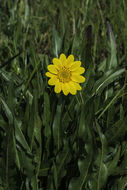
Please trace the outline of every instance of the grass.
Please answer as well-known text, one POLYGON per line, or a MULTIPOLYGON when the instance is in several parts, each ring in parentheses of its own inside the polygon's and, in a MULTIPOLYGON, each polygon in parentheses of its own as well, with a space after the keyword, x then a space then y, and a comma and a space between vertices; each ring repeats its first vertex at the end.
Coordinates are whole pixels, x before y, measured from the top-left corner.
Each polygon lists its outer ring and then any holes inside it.
POLYGON ((127 7, 127 2, 123 0, 116 2, 116 0, 108 1, 80 0, 76 1, 72 0, 55 1, 47 0, 30 1, 16 0, 12 1, 6 0, 0 2, 0 151, 0 190, 109 190, 127 190, 127 79, 127 7), (68 55, 72 53, 76 59, 82 61, 82 65, 86 70, 85 74, 86 80, 82 87, 82 91, 78 92, 76 96, 68 95, 67 97, 61 94, 55 94, 53 88, 48 85, 45 73, 47 70, 47 65, 51 63, 53 57, 58 57, 62 53, 68 55))

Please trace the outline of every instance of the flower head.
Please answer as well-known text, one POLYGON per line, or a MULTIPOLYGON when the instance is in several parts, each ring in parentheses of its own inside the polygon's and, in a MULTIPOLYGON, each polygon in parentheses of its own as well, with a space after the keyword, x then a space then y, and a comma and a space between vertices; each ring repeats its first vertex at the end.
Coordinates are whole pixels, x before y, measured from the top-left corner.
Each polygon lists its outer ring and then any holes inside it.
POLYGON ((85 80, 86 79, 82 76, 80 75, 82 74, 86 71, 85 70, 82 66, 81 68, 81 62, 79 61, 74 61, 74 57, 73 55, 69 55, 66 59, 66 56, 63 54, 61 54, 59 58, 55 58, 52 60, 53 64, 48 65, 47 69, 48 67, 49 72, 46 72, 46 76, 50 78, 48 81, 48 84, 51 85, 55 85, 54 89, 55 93, 61 93, 59 92, 63 91, 64 95, 68 95, 70 92, 73 96, 74 95, 77 93, 77 90, 81 90, 82 89, 79 83, 83 83, 85 80))

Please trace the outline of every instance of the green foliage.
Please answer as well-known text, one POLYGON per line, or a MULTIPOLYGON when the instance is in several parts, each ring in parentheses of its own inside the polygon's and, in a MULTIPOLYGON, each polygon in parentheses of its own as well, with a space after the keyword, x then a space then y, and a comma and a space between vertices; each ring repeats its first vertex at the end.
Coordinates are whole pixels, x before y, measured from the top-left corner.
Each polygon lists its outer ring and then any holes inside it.
POLYGON ((124 0, 119 1, 111 0, 100 1, 88 0, 70 1, 64 0, 60 2, 57 0, 39 0, 35 1, 29 0, 5 0, 0 2, 0 190, 91 190, 127 190, 127 79, 127 7, 127 2, 124 0), (60 53, 65 53, 67 56, 72 53, 77 60, 81 60, 83 66, 86 70, 85 74, 86 80, 82 87, 82 91, 78 92, 76 96, 69 95, 66 97, 61 94, 55 94, 53 88, 48 86, 46 74, 47 69, 47 65, 51 63, 53 57, 58 57, 60 53))

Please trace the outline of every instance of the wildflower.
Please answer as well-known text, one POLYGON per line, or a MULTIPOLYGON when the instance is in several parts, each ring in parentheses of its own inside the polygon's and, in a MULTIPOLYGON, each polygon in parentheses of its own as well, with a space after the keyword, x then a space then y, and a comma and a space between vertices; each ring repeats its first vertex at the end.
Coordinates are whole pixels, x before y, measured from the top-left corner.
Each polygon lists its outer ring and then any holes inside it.
POLYGON ((80 75, 82 74, 86 71, 85 70, 82 66, 81 68, 81 62, 79 61, 74 61, 74 57, 73 55, 69 55, 66 59, 66 56, 63 54, 61 54, 59 58, 55 58, 51 61, 54 63, 47 66, 49 72, 46 72, 46 76, 51 78, 48 80, 48 84, 51 85, 55 85, 54 89, 55 93, 61 93, 59 92, 63 91, 64 95, 68 95, 70 92, 73 96, 74 95, 77 93, 77 90, 81 90, 82 88, 79 83, 83 83, 85 80, 86 79, 82 76, 80 75))

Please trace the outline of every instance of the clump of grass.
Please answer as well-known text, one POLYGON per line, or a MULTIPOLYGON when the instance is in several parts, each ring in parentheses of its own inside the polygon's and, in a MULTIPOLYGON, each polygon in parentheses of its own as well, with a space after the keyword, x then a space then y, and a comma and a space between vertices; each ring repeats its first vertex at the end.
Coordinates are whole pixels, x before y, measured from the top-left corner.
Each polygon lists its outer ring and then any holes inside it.
POLYGON ((50 190, 60 189, 79 190, 107 190, 126 189, 127 173, 126 164, 127 166, 127 142, 126 138, 127 132, 126 128, 127 120, 127 73, 126 69, 127 55, 127 28, 126 19, 127 3, 123 0, 116 3, 116 0, 100 2, 99 0, 95 1, 62 1, 62 2, 46 0, 42 1, 16 1, 3 0, 0 5, 0 109, 0 147, 1 151, 0 156, 0 190, 31 190, 50 190), (45 74, 47 70, 47 66, 51 63, 53 57, 58 57, 61 53, 68 54, 73 54, 77 60, 81 60, 83 65, 86 69, 84 76, 87 80, 82 85, 82 91, 75 96, 69 95, 65 97, 63 94, 56 95, 52 87, 48 86, 47 78, 45 74))

